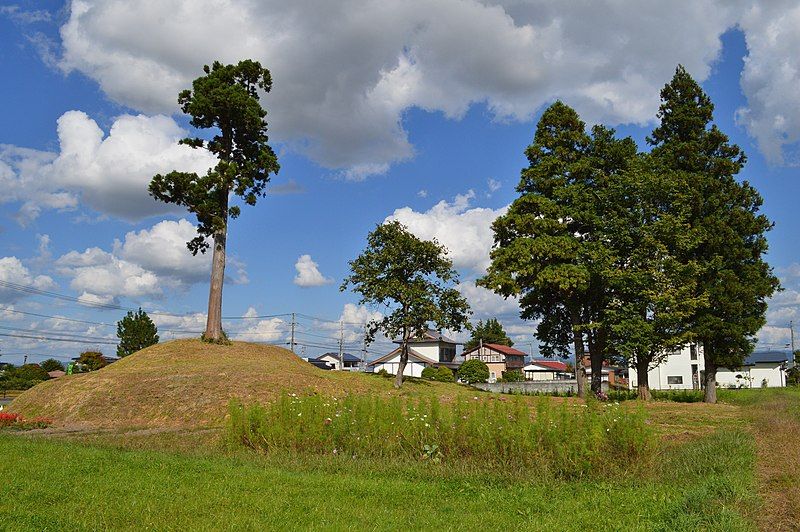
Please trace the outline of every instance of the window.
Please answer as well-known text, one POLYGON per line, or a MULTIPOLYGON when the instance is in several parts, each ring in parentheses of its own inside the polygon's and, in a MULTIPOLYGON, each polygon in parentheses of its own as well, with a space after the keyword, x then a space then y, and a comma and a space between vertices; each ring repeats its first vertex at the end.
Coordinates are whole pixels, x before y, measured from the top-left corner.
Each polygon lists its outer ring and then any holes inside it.
POLYGON ((671 385, 674 385, 683 384, 683 377, 681 376, 668 376, 667 379, 667 383, 671 385))
POLYGON ((693 360, 697 360, 698 358, 697 344, 692 344, 691 346, 690 344, 690 359, 693 360))

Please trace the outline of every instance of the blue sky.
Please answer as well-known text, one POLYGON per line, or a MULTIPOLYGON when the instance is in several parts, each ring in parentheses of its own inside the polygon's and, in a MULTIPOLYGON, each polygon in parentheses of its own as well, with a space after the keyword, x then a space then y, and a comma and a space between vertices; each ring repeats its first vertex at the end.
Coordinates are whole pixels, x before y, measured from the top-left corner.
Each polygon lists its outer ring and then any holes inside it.
MULTIPOLYGON (((450 248, 477 318, 499 316, 526 351, 535 327, 516 318, 515 306, 471 285, 485 268, 491 237, 488 225, 515 197, 514 189, 542 107, 559 96, 590 121, 602 121, 641 143, 652 128, 659 91, 680 61, 701 81, 716 105, 715 121, 750 157, 743 175, 764 195, 764 211, 775 223, 768 256, 787 289, 770 304, 769 323, 760 336, 762 347, 781 348, 788 340, 787 322, 799 316, 800 263, 796 253, 798 181, 796 162, 800 107, 791 77, 800 68, 791 41, 800 10, 792 3, 766 7, 754 2, 673 7, 630 5, 625 16, 605 21, 606 13, 576 13, 556 2, 510 3, 489 7, 469 1, 437 1, 415 10, 391 2, 364 23, 351 11, 324 5, 260 10, 231 0, 210 22, 202 2, 162 2, 131 12, 125 2, 26 3, 0 4, 0 180, 8 192, 0 204, 0 280, 90 302, 154 310, 164 339, 201 330, 207 295, 208 257, 192 258, 180 244, 191 234, 189 215, 162 210, 143 192, 153 172, 203 164, 202 156, 176 151, 174 142, 188 122, 173 107, 177 90, 201 73, 202 62, 254 57, 273 70, 275 89, 264 101, 270 112, 270 132, 282 166, 269 195, 231 224, 224 315, 243 318, 225 322, 235 338, 285 343, 292 311, 299 314, 297 332, 309 355, 334 348, 343 319, 348 350, 358 350, 361 323, 377 310, 357 307, 357 297, 337 289, 370 229, 392 215, 425 239, 435 236, 450 248), (218 42, 207 35, 219 27, 231 33, 218 42), (672 41, 650 50, 659 36, 672 41), (262 28, 279 26, 280 39, 262 28)), ((0 334, 0 360, 18 363, 26 352, 34 362, 48 355, 69 358, 89 346, 113 353, 114 323, 124 312, 0 287, 0 334), (48 341, 18 336, 88 338, 88 344, 48 341)), ((370 353, 381 354, 390 345, 379 341, 370 353)))

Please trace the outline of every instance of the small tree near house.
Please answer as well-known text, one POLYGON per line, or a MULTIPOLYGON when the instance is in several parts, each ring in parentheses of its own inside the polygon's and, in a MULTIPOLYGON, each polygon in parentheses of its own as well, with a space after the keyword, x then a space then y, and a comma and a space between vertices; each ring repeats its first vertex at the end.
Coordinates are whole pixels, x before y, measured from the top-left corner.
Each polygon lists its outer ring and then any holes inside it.
POLYGON ((460 367, 458 371, 458 376, 461 381, 469 384, 480 383, 484 383, 488 381, 490 374, 488 366, 486 363, 478 359, 471 359, 464 362, 460 367))
POLYGON ((201 177, 197 173, 173 171, 167 174, 154 176, 149 186, 149 193, 158 200, 183 206, 196 215, 198 236, 186 244, 193 254, 204 253, 209 247, 207 238, 213 238, 213 252, 207 323, 203 339, 214 342, 226 342, 222 327, 222 294, 226 256, 226 243, 229 219, 238 218, 241 207, 229 204, 230 199, 238 197, 246 205, 255 205, 259 196, 265 196, 265 189, 271 175, 279 171, 276 154, 268 144, 266 112, 260 105, 258 91, 270 92, 272 82, 270 72, 255 61, 245 60, 235 65, 224 65, 219 62, 204 67, 205 75, 194 80, 192 88, 180 92, 178 100, 183 112, 191 116, 190 125, 200 129, 212 129, 217 132, 209 142, 200 138, 186 138, 179 142, 194 148, 205 148, 218 158, 220 162, 201 177))
POLYGON ((485 321, 480 320, 472 331, 471 338, 465 343, 464 350, 466 351, 478 346, 482 341, 484 344, 491 343, 509 346, 513 346, 513 341, 507 335, 500 322, 495 318, 490 318, 485 321))
POLYGON ((64 371, 65 369, 64 365, 59 361, 53 358, 45 360, 39 364, 41 368, 47 372, 58 371, 64 371))
POLYGON ((100 351, 84 351, 79 357, 76 364, 80 369, 82 371, 89 372, 98 370, 108 365, 108 361, 100 351))
POLYGON ((117 323, 117 335, 120 340, 117 350, 117 356, 124 357, 150 346, 158 343, 159 339, 156 326, 146 312, 140 308, 135 312, 130 310, 124 318, 117 323))
POLYGON ((401 339, 400 361, 394 385, 399 388, 402 384, 404 371, 408 361, 408 342, 413 338, 423 336, 432 321, 437 328, 459 331, 469 326, 468 321, 470 311, 466 299, 451 285, 457 282, 458 278, 444 247, 435 241, 423 241, 411 233, 400 222, 394 221, 377 226, 367 237, 367 246, 360 256, 350 262, 351 275, 345 279, 340 288, 343 292, 350 287, 361 296, 361 303, 385 307, 388 312, 381 320, 373 320, 367 326, 367 342, 371 343, 379 330, 387 336, 401 339))

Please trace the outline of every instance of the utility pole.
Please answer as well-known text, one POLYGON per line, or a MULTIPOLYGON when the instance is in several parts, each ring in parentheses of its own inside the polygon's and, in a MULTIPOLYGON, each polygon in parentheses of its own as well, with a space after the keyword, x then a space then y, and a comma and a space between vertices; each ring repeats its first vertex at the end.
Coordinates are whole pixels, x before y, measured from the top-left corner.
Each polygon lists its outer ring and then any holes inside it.
POLYGON ((29 355, 24 355, 23 364, 24 365, 26 365, 27 364, 28 356, 29 355))
POLYGON ((791 366, 794 366, 795 362, 795 346, 794 337, 793 324, 793 320, 790 320, 789 324, 790 332, 790 340, 791 352, 789 361, 791 366))
POLYGON ((339 370, 344 370, 343 357, 343 322, 344 321, 340 320, 340 327, 339 350, 339 370))
POLYGON ((295 331, 296 321, 295 314, 294 312, 290 315, 292 316, 291 325, 291 333, 290 348, 293 353, 295 353, 295 331))
POLYGON ((364 327, 364 332, 362 350, 362 368, 361 366, 362 371, 366 371, 367 348, 367 325, 365 322, 364 327))

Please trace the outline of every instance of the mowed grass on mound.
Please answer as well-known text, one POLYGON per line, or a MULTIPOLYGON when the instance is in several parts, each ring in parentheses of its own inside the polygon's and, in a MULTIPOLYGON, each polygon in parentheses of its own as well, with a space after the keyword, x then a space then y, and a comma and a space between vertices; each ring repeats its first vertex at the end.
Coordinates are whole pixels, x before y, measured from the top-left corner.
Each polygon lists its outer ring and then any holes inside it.
POLYGON ((262 403, 272 400, 282 392, 311 393, 339 396, 350 394, 423 395, 431 393, 448 396, 459 393, 463 387, 451 384, 424 382, 407 383, 399 392, 393 389, 391 380, 374 375, 320 370, 283 348, 258 344, 238 342, 225 346, 206 343, 199 340, 174 340, 145 349, 95 372, 69 376, 47 381, 23 393, 11 403, 9 410, 30 418, 42 416, 53 419, 55 427, 94 428, 146 427, 197 427, 222 425, 231 399, 236 398, 246 403, 262 403))

